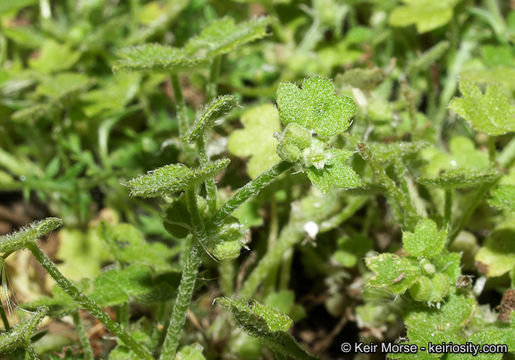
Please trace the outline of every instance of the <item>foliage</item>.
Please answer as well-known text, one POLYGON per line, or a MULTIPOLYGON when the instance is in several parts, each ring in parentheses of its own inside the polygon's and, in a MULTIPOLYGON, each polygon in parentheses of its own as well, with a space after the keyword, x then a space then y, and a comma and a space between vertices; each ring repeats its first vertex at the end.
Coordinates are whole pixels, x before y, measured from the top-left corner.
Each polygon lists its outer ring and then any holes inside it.
MULTIPOLYGON (((392 359, 512 358, 514 353, 515 210, 515 12, 509 0, 391 0, 387 1, 291 0, 171 0, 91 1, 21 0, 0 2, 0 232, 0 324, 0 357, 8 359, 286 359, 341 358, 341 342, 386 343, 424 347, 430 343, 506 344, 509 354, 397 353, 383 354, 392 359)), ((377 357, 381 354, 351 354, 349 358, 377 357)))

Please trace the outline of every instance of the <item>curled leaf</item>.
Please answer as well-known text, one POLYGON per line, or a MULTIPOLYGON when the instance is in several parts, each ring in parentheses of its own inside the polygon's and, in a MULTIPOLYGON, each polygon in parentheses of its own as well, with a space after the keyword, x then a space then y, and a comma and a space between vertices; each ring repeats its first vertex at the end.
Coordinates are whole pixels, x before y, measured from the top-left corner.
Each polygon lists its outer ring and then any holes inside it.
POLYGON ((0 237, 0 253, 9 253, 23 248, 30 242, 32 242, 56 229, 62 225, 62 219, 51 217, 38 222, 33 223, 27 227, 20 230, 14 233, 0 237))

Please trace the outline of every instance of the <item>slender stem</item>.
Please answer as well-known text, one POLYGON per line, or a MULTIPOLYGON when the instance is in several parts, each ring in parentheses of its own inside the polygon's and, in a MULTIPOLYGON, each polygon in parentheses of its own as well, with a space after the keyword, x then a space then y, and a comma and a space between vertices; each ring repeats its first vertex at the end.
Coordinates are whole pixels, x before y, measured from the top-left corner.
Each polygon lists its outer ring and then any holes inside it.
MULTIPOLYGON (((277 239, 278 231, 277 201, 272 197, 270 205, 270 226, 268 239, 267 246, 267 251, 270 251, 275 245, 277 239)), ((263 291, 265 295, 275 290, 277 280, 277 276, 279 269, 279 265, 275 269, 271 270, 264 283, 264 291, 263 291)))
POLYGON ((332 230, 338 226, 349 218, 354 215, 356 211, 360 209, 367 201, 367 197, 358 196, 360 197, 354 197, 350 198, 349 202, 341 212, 334 216, 322 222, 319 227, 319 232, 322 233, 332 230))
POLYGON ((130 317, 129 312, 130 308, 128 302, 124 302, 117 307, 116 312, 117 318, 117 322, 123 327, 127 327, 129 323, 129 319, 130 317))
POLYGON ((121 340, 136 354, 143 359, 153 359, 149 351, 125 331, 119 324, 114 321, 90 298, 84 294, 72 283, 62 275, 55 265, 39 247, 35 242, 27 244, 27 247, 32 253, 35 258, 63 290, 79 304, 88 311, 96 318, 105 325, 108 330, 121 340))
POLYGON ((188 121, 187 110, 184 97, 183 96, 182 90, 180 82, 179 77, 175 72, 170 76, 172 88, 173 88, 176 106, 176 111, 178 120, 179 128, 179 134, 181 140, 186 135, 189 126, 188 121))
POLYGON ((187 258, 183 268, 177 296, 173 309, 170 323, 168 327, 160 359, 163 360, 174 359, 176 354, 183 328, 185 323, 187 311, 190 305, 197 278, 198 271, 201 264, 201 245, 206 239, 205 229, 197 206, 196 195, 194 189, 189 189, 186 194, 190 216, 193 227, 193 235, 192 244, 187 258))
POLYGON ((219 209, 210 222, 208 228, 219 227, 230 214, 246 201, 260 192, 265 187, 268 185, 277 177, 282 173, 292 167, 293 164, 288 162, 282 161, 263 173, 240 189, 219 209))
POLYGON ((222 56, 221 55, 216 57, 215 57, 211 65, 210 73, 209 77, 209 81, 207 85, 206 92, 206 102, 208 102, 215 98, 217 94, 217 86, 220 72, 222 56))
POLYGON ((39 356, 34 347, 30 341, 29 342, 25 347, 26 353, 25 359, 34 360, 38 360, 39 358, 39 356))
POLYGON ((282 259, 283 254, 304 238, 304 232, 302 224, 295 222, 288 224, 282 231, 274 247, 268 251, 260 261, 256 267, 245 281, 240 293, 240 297, 246 299, 250 298, 255 292, 260 284, 264 280, 271 270, 278 266, 282 259))
POLYGON ((78 311, 73 313, 73 320, 78 333, 80 342, 82 347, 85 360, 94 360, 93 350, 92 350, 87 333, 78 311))
POLYGON ((445 192, 444 214, 444 220, 448 231, 449 231, 451 227, 453 199, 453 190, 451 189, 446 189, 445 192))
POLYGON ((473 195, 471 195, 471 201, 467 205, 467 209, 459 221, 457 225, 453 227, 453 229, 449 238, 449 245, 453 242, 460 232, 464 229, 477 207, 481 202, 486 194, 497 182, 497 179, 495 181, 481 185, 473 195))
POLYGON ((4 327, 4 330, 7 331, 11 329, 10 325, 8 320, 4 309, 2 304, 0 304, 0 316, 1 316, 4 327))
POLYGON ((220 280, 220 286, 222 293, 226 296, 231 296, 234 292, 234 282, 235 274, 234 261, 223 261, 218 265, 220 280))
POLYGON ((374 158, 372 153, 364 143, 358 143, 358 147, 361 155, 368 163, 381 184, 386 188, 387 194, 398 219, 403 225, 404 228, 408 230, 413 230, 418 220, 418 216, 409 197, 409 194, 405 194, 398 189, 393 181, 386 173, 383 166, 374 158), (402 214, 398 212, 402 209, 402 214))
MULTIPOLYGON (((214 214, 217 208, 217 190, 215 182, 214 177, 210 177, 206 179, 205 184, 206 192, 207 196, 208 212, 211 216, 214 214)), ((205 143, 204 137, 202 135, 197 142, 197 148, 199 156, 200 164, 202 166, 207 166, 209 162, 209 158, 206 152, 205 143)))
POLYGON ((496 156, 495 137, 493 136, 489 136, 488 139, 488 146, 489 160, 491 165, 494 166, 496 165, 496 156))
POLYGON ((279 278, 279 290, 286 290, 290 288, 290 283, 291 273, 293 258, 293 250, 294 249, 290 248, 283 254, 281 266, 281 270, 279 278))

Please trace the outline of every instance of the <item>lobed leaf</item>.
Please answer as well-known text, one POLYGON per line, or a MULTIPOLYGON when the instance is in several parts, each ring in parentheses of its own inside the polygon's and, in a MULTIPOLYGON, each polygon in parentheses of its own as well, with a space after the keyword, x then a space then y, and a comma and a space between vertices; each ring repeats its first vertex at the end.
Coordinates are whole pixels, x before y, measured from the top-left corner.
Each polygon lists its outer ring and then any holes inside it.
POLYGON ((402 294, 414 284, 421 274, 421 270, 414 260, 407 258, 400 257, 396 255, 388 253, 384 253, 376 256, 366 258, 365 261, 366 265, 374 274, 369 281, 369 286, 387 288, 396 294, 402 294))
POLYGON ((31 224, 25 228, 11 234, 0 236, 0 253, 10 253, 25 248, 28 243, 36 241, 39 238, 48 234, 62 225, 62 219, 51 217, 31 224))
POLYGON ((326 136, 335 135, 344 132, 351 124, 350 118, 354 115, 356 108, 352 99, 344 96, 336 96, 334 86, 330 80, 322 77, 313 77, 304 80, 301 89, 292 83, 284 82, 279 85, 277 96, 277 101, 279 108, 281 121, 286 125, 291 123, 295 123, 312 130, 321 135, 326 136))
POLYGON ((468 122, 474 129, 492 136, 502 135, 511 132, 515 131, 515 106, 510 101, 503 88, 496 83, 490 83, 484 95, 477 85, 466 77, 462 77, 459 83, 459 87, 462 97, 453 99, 450 104, 449 107, 468 122))
POLYGON ((145 175, 129 180, 126 185, 129 188, 131 196, 138 196, 148 198, 160 196, 165 196, 177 192, 185 190, 189 187, 202 182, 207 178, 215 175, 228 166, 230 159, 222 159, 211 163, 202 168, 195 169, 191 169, 181 164, 174 164, 165 166, 154 170, 145 175))
POLYGON ((121 50, 117 54, 119 58, 113 66, 113 71, 141 71, 162 72, 166 73, 182 71, 206 65, 208 63, 208 59, 193 56, 180 49, 158 44, 145 44, 132 47, 125 48, 121 50))
POLYGON ((402 239, 404 247, 409 254, 413 256, 420 257, 420 256, 431 257, 438 255, 444 248, 447 237, 447 232, 444 230, 438 231, 436 223, 429 219, 423 219, 418 222, 413 233, 408 231, 404 232, 402 239))
POLYGON ((244 128, 233 131, 228 138, 228 151, 233 154, 239 156, 250 157, 247 167, 248 174, 251 178, 255 178, 264 171, 268 169, 280 161, 276 153, 277 142, 273 135, 275 132, 280 131, 280 126, 279 115, 274 105, 270 104, 265 104, 250 109, 244 112, 241 119, 244 128))
POLYGON ((319 169, 313 166, 312 166, 307 169, 307 174, 312 183, 323 192, 327 193, 330 189, 335 187, 349 189, 361 186, 361 181, 359 177, 353 169, 345 164, 345 162, 352 154, 352 152, 343 150, 331 150, 331 155, 323 169, 319 169))
POLYGON ((214 125, 215 121, 222 117, 238 105, 237 100, 235 96, 231 95, 225 95, 214 99, 206 107, 201 114, 196 120, 186 135, 186 141, 193 143, 203 136, 209 128, 210 129, 214 125))

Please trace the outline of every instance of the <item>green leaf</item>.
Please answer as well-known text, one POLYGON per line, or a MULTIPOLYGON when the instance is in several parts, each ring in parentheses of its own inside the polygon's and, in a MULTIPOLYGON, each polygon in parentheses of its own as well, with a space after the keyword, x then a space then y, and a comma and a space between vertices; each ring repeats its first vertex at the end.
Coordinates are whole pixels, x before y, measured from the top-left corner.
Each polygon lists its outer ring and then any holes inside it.
POLYGON ((154 170, 145 175, 129 180, 126 185, 129 188, 131 196, 138 196, 147 198, 170 195, 176 192, 185 190, 189 187, 202 182, 207 178, 215 175, 228 166, 230 159, 222 159, 211 163, 202 168, 191 169, 181 164, 174 164, 165 166, 154 170))
POLYGON ((116 269, 104 272, 97 277, 94 281, 94 290, 90 295, 92 299, 102 306, 111 306, 121 304, 133 300, 145 303, 150 303, 167 300, 173 298, 180 279, 180 273, 175 272, 165 273, 155 273, 150 267, 145 265, 134 264, 120 270, 116 269))
POLYGON ((293 322, 289 317, 274 309, 260 303, 256 301, 248 302, 241 300, 223 297, 216 299, 216 302, 225 309, 231 312, 235 317, 239 321, 245 326, 260 328, 264 325, 263 331, 288 331, 293 322), (257 319, 256 323, 252 322, 257 319))
POLYGON ((401 26, 401 27, 415 24, 418 32, 423 33, 433 30, 446 24, 452 19, 454 6, 459 1, 455 0, 442 0, 438 1, 426 0, 403 0, 405 5, 395 8, 390 15, 389 22, 391 26, 401 26))
POLYGON ((196 345, 191 345, 182 347, 179 351, 176 356, 176 360, 205 360, 205 358, 202 352, 203 350, 202 346, 199 344, 194 344, 196 345))
POLYGON ((13 328, 7 332, 0 333, 0 354, 6 354, 22 346, 26 346, 30 344, 30 338, 37 328, 37 327, 48 311, 48 307, 40 307, 31 317, 23 320, 13 328))
POLYGON ((0 252, 4 254, 13 252, 25 248, 28 243, 33 242, 55 230, 62 225, 62 219, 51 217, 41 221, 35 222, 24 228, 11 234, 0 236, 0 252))
POLYGON ((15 1, 4 1, 0 2, 0 15, 2 15, 11 12, 15 12, 27 6, 37 4, 37 0, 19 0, 15 1))
POLYGON ((239 156, 251 157, 247 165, 248 172, 250 177, 254 178, 280 161, 276 153, 277 142, 273 135, 275 132, 280 131, 279 115, 274 105, 270 104, 265 104, 250 109, 244 112, 241 119, 244 128, 232 132, 228 139, 228 150, 233 154, 239 156))
POLYGON ((372 249, 372 243, 371 239, 363 235, 356 235, 351 237, 345 237, 338 239, 338 250, 333 254, 333 258, 340 263, 345 267, 351 267, 355 266, 360 258, 372 249))
POLYGON ((73 51, 68 45, 59 43, 53 40, 46 40, 40 50, 39 56, 35 58, 29 59, 29 66, 33 69, 48 74, 70 69, 79 59, 81 55, 79 51, 73 51))
POLYGON ((346 70, 345 73, 337 75, 335 81, 338 88, 339 88, 345 85, 348 85, 354 88, 362 89, 367 91, 371 91, 377 87, 386 79, 386 75, 382 69, 377 67, 369 69, 357 68, 346 70))
POLYGON ((252 336, 257 338, 274 351, 286 357, 291 357, 296 359, 309 360, 316 359, 299 346, 297 342, 286 332, 292 326, 292 320, 287 316, 271 308, 256 301, 250 302, 222 297, 224 298, 217 298, 216 302, 231 313, 240 327, 252 336))
POLYGON ((309 178, 314 185, 323 192, 328 192, 332 187, 346 188, 346 189, 359 187, 361 185, 361 181, 356 173, 351 167, 344 165, 344 163, 353 153, 349 151, 341 150, 332 150, 331 153, 332 156, 328 159, 326 165, 321 169, 312 166, 306 170, 309 178))
POLYGON ((193 143, 203 136, 206 132, 209 129, 214 126, 215 121, 222 117, 237 106, 237 100, 235 96, 229 95, 225 95, 214 99, 205 108, 189 130, 185 137, 187 142, 193 143))
POLYGON ((498 179, 501 175, 497 169, 493 168, 489 168, 485 169, 476 170, 460 169, 454 169, 443 171, 436 177, 421 177, 416 180, 422 184, 440 187, 448 189, 453 188, 467 188, 474 187, 486 183, 490 183, 498 179))
POLYGON ((266 36, 266 29, 272 20, 267 17, 262 17, 236 24, 233 18, 226 17, 214 21, 209 25, 203 29, 199 35, 189 40, 184 49, 189 56, 193 55, 203 57, 213 57, 228 53, 240 47, 245 44, 266 36))
POLYGON ((500 276, 507 273, 512 270, 515 265, 515 230, 512 228, 501 228, 492 232, 483 245, 475 255, 476 265, 481 272, 488 277, 493 277, 500 276))
POLYGON ((125 48, 119 51, 117 54, 119 58, 113 66, 113 71, 138 71, 161 72, 166 73, 182 71, 200 67, 205 65, 209 62, 206 58, 194 57, 184 51, 184 50, 163 45, 157 44, 146 44, 137 46, 125 48))
POLYGON ((332 82, 328 79, 320 77, 314 77, 304 80, 301 89, 292 83, 284 82, 279 85, 277 96, 277 101, 279 108, 281 121, 286 125, 292 123, 296 123, 302 126, 313 130, 318 134, 325 136, 335 135, 344 132, 351 124, 350 118, 354 115, 356 108, 352 99, 344 96, 337 96, 332 82))
MULTIPOLYGON (((289 123, 280 136, 274 135, 279 138, 279 142, 277 146, 277 153, 281 159, 290 162, 295 162, 299 160, 303 154, 305 149, 309 148, 313 144, 312 134, 309 130, 295 123, 289 123)), ((324 149, 323 143, 319 142, 322 146, 322 149, 324 149)))
POLYGON ((429 219, 423 219, 418 222, 413 233, 409 232, 403 232, 403 236, 402 239, 404 247, 409 254, 413 256, 420 257, 420 256, 431 257, 438 255, 443 250, 447 236, 446 230, 438 231, 436 223, 429 219))
POLYGON ((170 258, 174 253, 172 249, 165 245, 157 242, 151 243, 147 243, 144 239, 143 235, 137 228, 130 224, 123 224, 110 225, 104 221, 99 224, 99 236, 105 243, 110 253, 117 261, 127 264, 142 264, 152 266, 157 269, 170 269, 170 258))
POLYGON ((449 41, 441 41, 426 51, 420 56, 419 56, 410 64, 408 68, 408 72, 427 69, 429 66, 437 61, 446 53, 450 46, 449 41))
POLYGON ((368 285, 375 287, 387 288, 395 294, 401 294, 403 293, 414 284, 421 274, 421 270, 417 263, 412 259, 400 257, 396 255, 387 253, 385 253, 372 257, 368 257, 364 260, 367 266, 374 274, 369 280, 368 285))
POLYGON ((476 130, 492 136, 502 135, 511 132, 515 131, 515 106, 511 104, 509 98, 502 87, 495 83, 489 84, 485 94, 483 94, 477 85, 467 78, 463 77, 459 81, 459 86, 462 97, 453 99, 450 104, 450 108, 463 118, 476 130))
POLYGON ((510 212, 515 212, 515 185, 501 185, 491 191, 491 198, 487 200, 490 205, 502 210, 506 210, 510 212))
POLYGON ((450 295, 448 299, 441 305, 439 309, 425 307, 421 309, 410 312, 405 318, 405 322, 407 329, 407 333, 410 343, 426 347, 429 341, 435 344, 440 344, 443 342, 450 343, 448 342, 460 343, 464 338, 459 332, 471 319, 477 307, 476 300, 472 297, 467 297, 460 295, 450 295))

